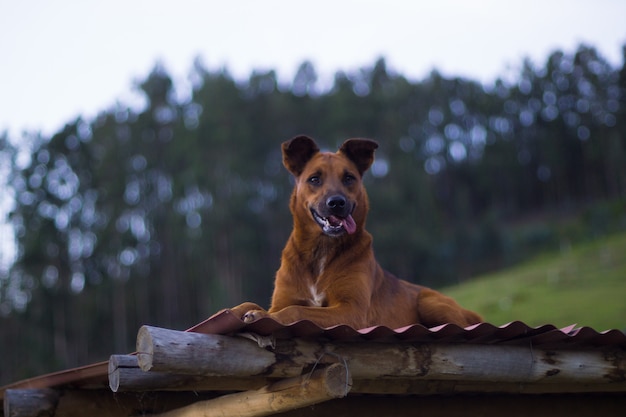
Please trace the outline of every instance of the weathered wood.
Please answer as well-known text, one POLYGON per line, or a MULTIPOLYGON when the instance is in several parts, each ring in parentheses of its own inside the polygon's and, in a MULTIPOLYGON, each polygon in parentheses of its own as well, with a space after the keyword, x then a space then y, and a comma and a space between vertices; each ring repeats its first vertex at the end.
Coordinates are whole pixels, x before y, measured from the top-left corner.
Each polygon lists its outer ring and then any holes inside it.
POLYGON ((258 348, 253 341, 241 338, 176 331, 147 326, 142 326, 138 332, 137 341, 137 354, 139 367, 145 371, 149 370, 183 374, 222 376, 247 376, 260 374, 277 361, 273 353, 258 348))
POLYGON ((250 391, 227 395, 211 400, 198 402, 179 409, 160 414, 159 417, 192 417, 235 416, 239 417, 250 416, 264 416, 296 409, 316 404, 335 398, 345 397, 350 390, 352 381, 345 366, 338 364, 334 364, 324 369, 318 370, 309 375, 283 380, 256 391, 250 391))
POLYGON ((108 369, 109 386, 112 392, 119 392, 120 386, 125 387, 133 386, 136 387, 141 387, 141 390, 146 391, 158 389, 162 387, 183 385, 193 383, 194 377, 187 375, 182 375, 154 372, 149 373, 142 371, 139 367, 136 355, 112 355, 109 360, 108 369))
POLYGON ((52 416, 55 414, 55 410, 59 397, 59 392, 53 389, 10 389, 5 392, 3 408, 5 417, 11 417, 52 416))
POLYGON ((424 343, 323 343, 299 340, 278 340, 273 351, 260 348, 250 340, 234 337, 188 333, 143 326, 138 336, 139 364, 142 369, 193 375, 291 377, 299 375, 314 363, 328 364, 345 361, 354 379, 407 378, 422 380, 485 382, 493 383, 626 384, 626 352, 620 349, 610 351, 590 350, 569 350, 551 351, 522 346, 424 343))
MULTIPOLYGON (((506 393, 525 394, 626 392, 626 383, 596 384, 567 383, 551 384, 540 384, 509 382, 484 382, 445 380, 419 379, 408 377, 389 377, 373 379, 355 379, 350 393, 358 394, 397 395, 428 395, 470 393, 506 393)), ((119 368, 109 375, 112 392, 185 391, 242 391, 258 389, 273 382, 278 379, 260 376, 240 377, 225 377, 178 375, 154 372, 144 372, 137 368, 119 368)))
POLYGON ((402 378, 379 378, 374 380, 366 379, 355 379, 350 393, 359 394, 392 395, 420 395, 483 394, 568 394, 573 393, 580 394, 605 393, 626 393, 626 383, 595 384, 573 383, 545 384, 506 382, 467 381, 420 379, 406 377, 402 378))
POLYGON ((149 371, 144 373, 139 366, 137 355, 111 355, 109 362, 109 385, 112 392, 141 391, 240 391, 257 389, 276 381, 260 376, 255 377, 199 376, 149 371))
POLYGON ((390 345, 368 343, 355 345, 343 344, 326 344, 325 351, 333 353, 347 361, 355 379, 374 379, 382 377, 408 377, 429 380, 452 380, 482 382, 547 383, 559 383, 572 382, 583 384, 626 382, 624 374, 626 367, 626 352, 617 350, 610 353, 599 351, 550 351, 521 346, 507 346, 460 344, 396 344, 390 345))

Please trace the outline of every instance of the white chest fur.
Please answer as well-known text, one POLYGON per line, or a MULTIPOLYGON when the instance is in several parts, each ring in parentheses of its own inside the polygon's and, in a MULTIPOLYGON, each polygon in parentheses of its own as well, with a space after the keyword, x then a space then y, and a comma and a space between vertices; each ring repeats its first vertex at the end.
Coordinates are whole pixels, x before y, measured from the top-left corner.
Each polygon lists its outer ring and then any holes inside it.
MULTIPOLYGON (((326 297, 325 293, 323 291, 319 291, 315 283, 309 286, 310 296, 309 302, 311 306, 320 307, 324 306, 326 297)), ((320 277, 324 274, 326 263, 326 256, 322 256, 318 262, 318 276, 317 281, 319 282, 320 277)))
POLYGON ((311 285, 309 288, 310 292, 310 299, 309 301, 312 306, 317 307, 321 307, 324 305, 326 296, 324 292, 318 292, 318 290, 315 285, 311 285))
POLYGON ((321 276, 324 273, 326 264, 326 256, 322 256, 319 260, 318 265, 318 280, 320 275, 321 276))

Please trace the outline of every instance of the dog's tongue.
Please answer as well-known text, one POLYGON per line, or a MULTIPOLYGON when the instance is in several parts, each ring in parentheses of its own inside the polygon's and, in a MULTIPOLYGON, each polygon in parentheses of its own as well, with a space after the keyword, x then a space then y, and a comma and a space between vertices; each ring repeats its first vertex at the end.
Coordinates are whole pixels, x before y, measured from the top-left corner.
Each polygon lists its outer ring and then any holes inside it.
POLYGON ((345 219, 342 220, 342 224, 345 229, 348 233, 349 234, 353 234, 356 230, 356 224, 352 216, 348 215, 345 219))
POLYGON ((331 223, 339 225, 340 224, 342 225, 348 234, 353 234, 356 230, 356 224, 352 216, 350 215, 349 215, 345 218, 340 218, 333 216, 332 215, 329 219, 331 223))

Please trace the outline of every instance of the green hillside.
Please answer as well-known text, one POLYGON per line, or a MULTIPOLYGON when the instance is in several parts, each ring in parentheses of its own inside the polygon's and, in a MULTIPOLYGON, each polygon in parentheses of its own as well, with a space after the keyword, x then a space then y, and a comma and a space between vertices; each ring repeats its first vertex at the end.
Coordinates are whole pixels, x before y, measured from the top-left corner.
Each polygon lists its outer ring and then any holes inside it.
POLYGON ((518 319, 532 326, 552 324, 558 327, 574 324, 592 327, 599 331, 614 328, 622 330, 626 329, 626 232, 572 247, 564 247, 561 252, 542 256, 513 268, 481 277, 464 284, 444 289, 445 293, 457 299, 461 304, 482 314, 487 322, 498 326, 518 319))

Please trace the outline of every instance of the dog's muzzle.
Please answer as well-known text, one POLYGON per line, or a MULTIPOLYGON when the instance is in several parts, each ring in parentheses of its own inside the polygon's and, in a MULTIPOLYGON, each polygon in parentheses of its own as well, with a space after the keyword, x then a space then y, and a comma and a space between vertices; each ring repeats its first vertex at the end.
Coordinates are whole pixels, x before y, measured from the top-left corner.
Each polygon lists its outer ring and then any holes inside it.
POLYGON ((324 205, 318 211, 311 207, 312 216, 322 229, 324 233, 330 236, 338 236, 344 233, 353 234, 356 230, 356 224, 351 214, 354 208, 342 195, 334 195, 327 198, 324 205))

